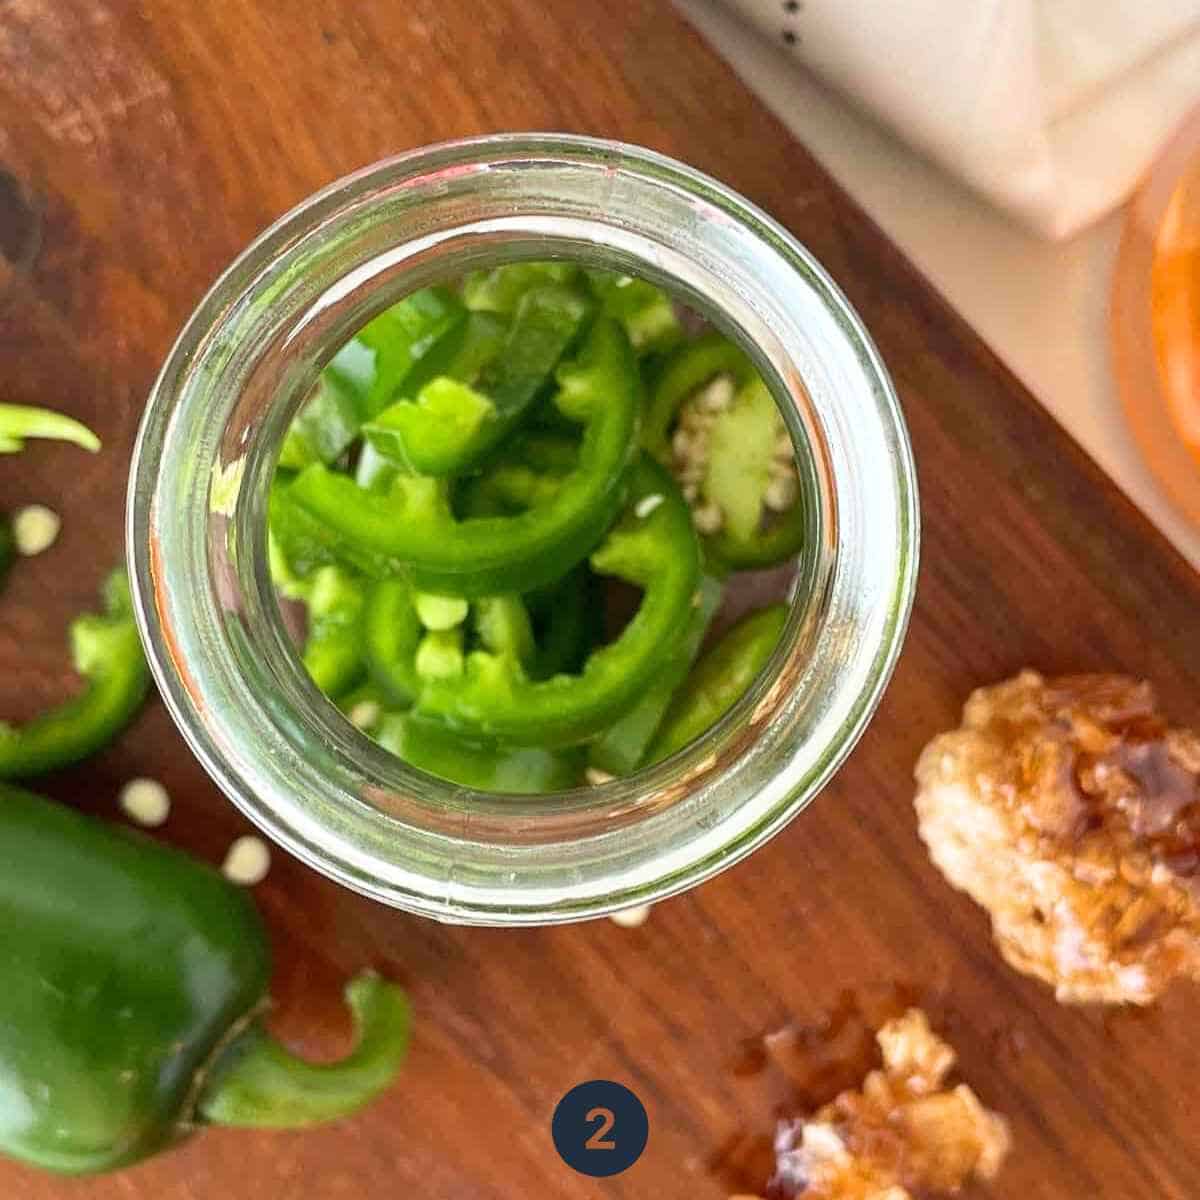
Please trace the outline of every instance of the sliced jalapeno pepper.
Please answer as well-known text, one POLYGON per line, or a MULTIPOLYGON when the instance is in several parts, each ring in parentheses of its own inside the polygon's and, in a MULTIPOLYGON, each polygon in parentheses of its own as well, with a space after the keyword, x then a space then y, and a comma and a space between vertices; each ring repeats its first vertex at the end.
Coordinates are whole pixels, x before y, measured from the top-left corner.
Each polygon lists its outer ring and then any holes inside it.
POLYGON ((558 370, 557 404, 569 415, 585 424, 576 467, 547 502, 515 516, 454 519, 445 487, 432 478, 399 476, 387 495, 365 491, 350 479, 318 464, 305 469, 290 485, 272 491, 272 530, 294 567, 302 573, 318 562, 339 560, 380 578, 405 572, 420 590, 471 597, 528 590, 559 577, 598 543, 621 504, 626 467, 633 453, 641 384, 627 338, 615 321, 597 318, 578 357, 558 370))
POLYGON ((795 556, 803 547, 807 527, 791 440, 773 397, 742 350, 717 334, 710 334, 682 348, 667 361, 652 396, 643 439, 661 461, 668 463, 686 487, 712 568, 728 570, 770 566, 795 556), (678 420, 678 427, 671 436, 672 423, 678 420))
MULTIPOLYGON (((482 373, 502 351, 508 327, 508 318, 489 312, 469 312, 465 320, 443 338, 417 362, 405 378, 403 391, 413 396, 434 379, 443 377, 474 387, 482 373)), ((371 490, 387 491, 399 470, 395 463, 366 440, 361 447, 355 472, 355 480, 360 486, 371 490)))
POLYGON ((279 463, 285 468, 300 469, 314 462, 332 462, 341 456, 358 436, 363 425, 385 409, 415 364, 467 318, 461 299, 445 288, 432 287, 417 291, 381 313, 341 348, 321 374, 316 391, 300 409, 282 446, 279 463))
POLYGON ((702 487, 704 500, 719 512, 722 528, 705 536, 705 548, 713 558, 735 568, 772 565, 797 554, 802 547, 806 525, 790 440, 771 394, 757 376, 739 390, 728 407, 714 415, 708 434, 708 462, 702 487))
POLYGON ((544 793, 568 789, 578 783, 583 753, 577 749, 555 750, 538 747, 509 747, 466 739, 438 723, 428 722, 410 714, 394 713, 383 717, 376 734, 379 744, 410 765, 428 773, 477 790, 508 794, 544 793))
POLYGON ((713 725, 742 698, 767 663, 778 643, 789 612, 785 605, 777 604, 754 612, 741 619, 702 657, 676 698, 646 756, 646 763, 657 762, 680 750, 713 725))
POLYGON ((332 565, 319 568, 313 575, 307 591, 308 629, 303 652, 303 662, 310 675, 323 693, 335 700, 358 682, 365 671, 362 624, 364 604, 364 583, 343 568, 332 565))
POLYGON ((670 297, 664 290, 639 277, 602 270, 590 269, 585 272, 589 285, 599 301, 603 312, 621 322, 636 352, 640 355, 667 352, 683 339, 683 330, 670 297))
POLYGON ((336 705, 352 724, 368 733, 372 733, 378 726, 389 706, 389 696, 370 679, 368 678, 337 698, 336 705))
POLYGON ((127 577, 123 569, 110 574, 102 589, 104 613, 79 616, 71 624, 69 632, 74 667, 88 683, 80 695, 18 727, 0 722, 0 778, 8 779, 34 776, 75 763, 108 744, 130 721, 144 699, 151 680, 135 624, 127 577))
POLYGON ((468 273, 463 282, 462 293, 467 307, 472 310, 506 314, 513 313, 526 293, 531 289, 548 284, 566 285, 574 283, 579 278, 579 269, 574 263, 554 261, 538 261, 508 264, 500 267, 468 273))
POLYGON ((586 564, 581 564, 553 584, 530 593, 525 598, 534 624, 535 638, 535 654, 529 669, 532 679, 545 679, 554 675, 577 672, 601 639, 603 631, 603 606, 596 595, 596 580, 586 564))
POLYGON ((406 473, 443 477, 474 466, 514 428, 551 380, 558 362, 577 338, 593 306, 585 295, 569 287, 549 285, 531 289, 521 297, 501 352, 484 369, 475 387, 445 376, 432 379, 411 399, 399 400, 362 427, 365 440, 406 473))
POLYGON ((481 598, 474 604, 476 632, 484 648, 493 654, 510 656, 516 661, 527 667, 533 659, 536 651, 532 626, 527 608, 521 598, 513 593, 481 598))
POLYGON ((441 719, 457 730, 515 745, 556 747, 589 738, 607 726, 643 693, 683 635, 700 576, 699 550, 688 510, 677 487, 663 469, 644 456, 632 471, 630 498, 624 514, 590 558, 593 569, 642 587, 644 593, 637 612, 616 641, 593 652, 579 674, 534 681, 511 657, 479 652, 469 655, 465 675, 451 684, 429 684, 421 694, 415 711, 426 717, 441 719))
POLYGON ((588 759, 590 765, 615 775, 630 775, 640 766, 679 688, 692 666, 721 599, 722 586, 713 576, 702 576, 684 635, 670 656, 662 661, 658 673, 635 704, 589 746, 588 759))
POLYGON ((416 611, 411 587, 402 577, 375 581, 368 594, 363 619, 364 654, 370 679, 382 690, 391 705, 406 707, 413 703, 422 685, 416 670, 415 658, 424 630, 416 611))
POLYGON ((683 402, 717 375, 730 374, 739 386, 756 377, 754 366, 748 356, 734 343, 717 332, 709 332, 677 349, 664 363, 648 400, 641 436, 642 446, 666 465, 670 462, 670 429, 683 402))
POLYGON ((804 547, 808 532, 805 510, 798 504, 786 513, 771 516, 766 524, 746 537, 740 537, 725 528, 703 539, 706 555, 715 568, 725 567, 736 571, 769 567, 795 557, 804 547))
POLYGON ((510 327, 510 318, 491 312, 468 312, 466 318, 417 362, 403 380, 402 392, 413 397, 434 378, 444 376, 474 387, 504 351, 510 327))
POLYGON ((26 439, 33 438, 67 441, 93 453, 101 448, 100 439, 86 426, 74 419, 54 411, 38 407, 0 403, 0 453, 14 453, 22 450, 26 439))
POLYGON ((481 472, 465 479, 456 498, 456 507, 466 516, 492 516, 519 513, 543 504, 556 495, 564 478, 578 465, 579 441, 562 434, 539 430, 524 430, 515 435, 486 463, 481 472))

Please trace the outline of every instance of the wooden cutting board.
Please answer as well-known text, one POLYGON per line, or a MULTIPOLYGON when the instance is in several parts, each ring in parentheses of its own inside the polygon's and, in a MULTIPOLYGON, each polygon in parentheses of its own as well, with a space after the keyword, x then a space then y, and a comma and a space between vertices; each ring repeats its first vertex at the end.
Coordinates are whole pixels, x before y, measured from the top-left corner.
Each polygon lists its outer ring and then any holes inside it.
MULTIPOLYGON (((817 254, 866 320, 899 386, 919 460, 924 516, 923 579, 907 648, 877 719, 839 778, 812 808, 752 859, 689 895, 662 904, 639 931, 603 922, 537 931, 452 930, 390 911, 342 891, 280 853, 258 895, 277 944, 277 1030, 304 1052, 332 1056, 346 1043, 338 981, 367 963, 407 982, 418 1018, 412 1060, 398 1088, 360 1119, 302 1135, 211 1132, 118 1178, 72 1183, 0 1165, 0 1195, 16 1199, 177 1200, 214 1197, 675 1198, 711 1200, 761 1184, 734 1145, 772 1130, 763 1078, 734 1071, 743 1041, 792 1019, 812 1020, 841 993, 902 981, 933 992, 979 1095, 1012 1118, 1017 1148, 991 1194, 1001 1198, 1192 1200, 1200 1194, 1198 991, 1182 986, 1146 1015, 1068 1009, 1000 963, 981 913, 942 882, 918 844, 910 803, 912 763, 925 740, 954 722, 968 689, 1031 663, 1047 670, 1120 669, 1150 675, 1176 718, 1200 722, 1200 580, 666 2, 623 0, 594 4, 508 0, 10 0, 0 13, 0 362, 5 400, 59 406, 97 427, 107 446, 95 459, 65 447, 35 447, 0 468, 0 506, 41 500, 65 514, 63 536, 50 552, 17 568, 0 599, 0 715, 23 719, 72 687, 63 639, 68 616, 91 605, 102 573, 121 553, 126 462, 147 389, 176 331, 220 268, 260 229, 315 188, 378 157, 439 139, 505 129, 573 130, 645 143, 724 179, 774 214, 817 254), (577 1176, 555 1156, 548 1130, 555 1101, 576 1082, 600 1076, 627 1082, 649 1109, 651 1141, 637 1166, 606 1183, 577 1176)), ((164 779, 176 802, 163 836, 214 862, 246 825, 196 766, 157 702, 117 745, 86 767, 45 782, 46 792, 112 818, 120 782, 137 773, 164 779)))

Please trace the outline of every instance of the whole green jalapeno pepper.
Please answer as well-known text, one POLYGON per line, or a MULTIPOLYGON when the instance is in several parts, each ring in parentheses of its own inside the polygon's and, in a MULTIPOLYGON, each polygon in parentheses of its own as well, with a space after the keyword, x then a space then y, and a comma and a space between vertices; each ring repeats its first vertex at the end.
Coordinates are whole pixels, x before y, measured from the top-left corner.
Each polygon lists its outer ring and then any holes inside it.
POLYGON ((516 515, 455 518, 444 484, 421 476, 398 476, 388 493, 365 491, 349 478, 318 464, 305 469, 289 485, 272 489, 271 529, 293 568, 302 574, 318 563, 340 560, 377 578, 406 574, 416 588, 440 594, 472 597, 530 590, 561 576, 598 544, 622 503, 626 469, 634 451, 640 400, 640 380, 629 342, 618 324, 607 317, 595 320, 578 356, 559 369, 556 402, 564 412, 585 425, 575 469, 565 476, 550 499, 516 515))
POLYGON ((270 954, 264 928, 248 896, 214 870, 143 836, 115 828, 28 792, 0 785, 0 926, 4 932, 5 984, 0 989, 0 1151, 49 1170, 78 1174, 111 1170, 150 1156, 205 1124, 290 1128, 344 1116, 368 1103, 394 1081, 408 1041, 408 1005, 398 989, 369 973, 354 980, 345 992, 357 1029, 357 1047, 341 1062, 317 1065, 295 1058, 264 1031, 270 954))

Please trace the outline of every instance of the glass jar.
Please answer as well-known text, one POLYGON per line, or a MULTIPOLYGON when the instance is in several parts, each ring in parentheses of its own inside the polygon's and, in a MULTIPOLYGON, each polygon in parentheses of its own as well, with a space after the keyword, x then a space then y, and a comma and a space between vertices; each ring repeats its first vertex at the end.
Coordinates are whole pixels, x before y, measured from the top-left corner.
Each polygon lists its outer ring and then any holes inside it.
POLYGON ((128 513, 128 548, 140 627, 163 698, 193 751, 230 799, 270 836, 315 869, 376 900, 436 919, 481 924, 537 924, 590 917, 678 893, 737 861, 775 834, 813 798, 846 757, 871 715, 899 652, 914 592, 918 542, 916 483, 907 436, 891 382, 860 321, 821 267, 783 228, 731 190, 678 162, 637 147, 581 137, 513 134, 437 145, 388 160, 326 187, 271 227, 219 279, 184 328, 151 394, 134 457, 128 513), (778 401, 795 442, 811 535, 798 567, 786 632, 761 680, 725 718, 677 756, 628 778, 551 796, 505 797, 472 791, 408 768, 353 727, 311 684, 283 626, 268 573, 265 508, 275 460, 289 420, 334 351, 371 317, 412 290, 480 266, 553 256, 635 273, 662 284, 748 348, 778 401))
POLYGON ((1116 379, 1128 423, 1144 459, 1177 507, 1200 528, 1200 106, 1186 118, 1154 164, 1129 204, 1114 273, 1111 312, 1111 331, 1116 379))

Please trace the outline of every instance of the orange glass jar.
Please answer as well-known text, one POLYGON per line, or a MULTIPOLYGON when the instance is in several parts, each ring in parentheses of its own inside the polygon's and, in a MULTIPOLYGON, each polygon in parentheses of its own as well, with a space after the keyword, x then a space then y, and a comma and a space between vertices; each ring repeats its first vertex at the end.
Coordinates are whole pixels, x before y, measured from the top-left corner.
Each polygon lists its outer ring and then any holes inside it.
POLYGON ((1112 328, 1117 381, 1127 418, 1144 457, 1176 504, 1200 526, 1200 112, 1198 108, 1181 127, 1132 201, 1119 253, 1113 291, 1112 328))

